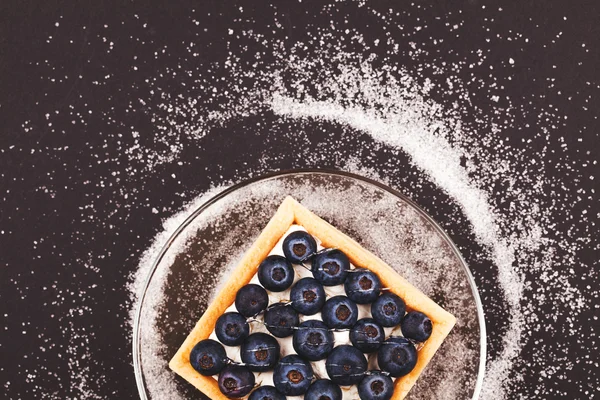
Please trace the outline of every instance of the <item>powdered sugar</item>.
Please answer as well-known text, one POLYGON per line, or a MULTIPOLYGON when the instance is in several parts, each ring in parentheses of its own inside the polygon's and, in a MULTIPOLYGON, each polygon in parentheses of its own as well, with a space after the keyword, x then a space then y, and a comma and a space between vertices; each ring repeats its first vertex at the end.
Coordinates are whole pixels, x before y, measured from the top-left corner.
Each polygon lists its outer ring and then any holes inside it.
MULTIPOLYGON (((365 133, 384 147, 404 151, 412 164, 425 174, 426 179, 445 192, 469 222, 473 233, 495 265, 498 283, 503 292, 503 311, 508 315, 501 334, 493 338, 494 353, 488 363, 486 383, 483 390, 484 398, 497 399, 505 397, 510 374, 515 374, 514 364, 519 362, 519 354, 533 333, 529 328, 539 317, 534 303, 522 304, 521 300, 532 283, 525 278, 527 265, 528 274, 540 276, 543 283, 564 294, 560 301, 566 306, 582 295, 568 280, 553 280, 545 279, 553 270, 554 258, 551 251, 540 254, 542 249, 565 245, 567 238, 549 238, 544 227, 549 222, 549 211, 540 207, 540 199, 544 198, 544 150, 517 176, 511 176, 515 165, 525 162, 525 151, 511 146, 501 137, 503 129, 510 127, 511 109, 507 109, 508 120, 495 122, 496 117, 476 113, 475 121, 464 122, 464 110, 457 106, 445 107, 429 99, 430 93, 438 89, 430 79, 421 83, 393 63, 380 62, 382 57, 348 52, 336 33, 320 31, 318 44, 310 52, 311 58, 300 55, 307 48, 301 43, 283 51, 280 42, 262 43, 275 55, 276 63, 250 69, 232 54, 226 65, 229 75, 228 87, 241 97, 225 99, 223 111, 209 111, 191 130, 196 137, 201 130, 203 136, 219 126, 254 115, 261 116, 269 109, 283 117, 283 122, 299 127, 322 122, 332 123, 343 132, 342 141, 353 141, 359 132, 365 133), (489 185, 503 185, 504 194, 499 197, 509 205, 497 205, 497 192, 487 191, 489 185), (254 81, 253 87, 242 84, 244 80, 254 81)), ((338 165, 347 170, 368 174, 382 181, 390 181, 386 175, 367 166, 370 160, 357 157, 341 161, 338 165)), ((178 114, 198 115, 198 98, 177 100, 178 114)), ((459 79, 449 79, 450 92, 461 93, 467 106, 470 96, 459 79)), ((351 40, 353 44, 366 51, 368 45, 360 33, 355 33, 351 40)), ((327 154, 306 154, 310 166, 326 158, 327 154)), ((389 55, 397 54, 393 39, 388 39, 389 55)), ((264 154, 264 169, 270 169, 268 160, 277 161, 264 154)), ((577 313, 586 307, 581 303, 573 312, 577 313)), ((539 136, 547 135, 547 128, 542 127, 539 136)), ((544 299, 534 294, 529 294, 543 303, 544 299)), ((340 153, 328 154, 339 159, 340 153)), ((418 187, 406 188, 418 192, 418 187)))
MULTIPOLYGON (((457 244, 469 264, 479 288, 486 313, 489 349, 485 398, 595 398, 600 384, 598 372, 598 250, 598 83, 594 56, 598 46, 587 27, 596 24, 591 8, 544 8, 516 2, 498 7, 475 1, 456 3, 361 1, 316 4, 312 2, 254 2, 237 7, 162 10, 131 4, 118 13, 107 12, 89 20, 74 9, 55 10, 62 15, 42 15, 39 23, 13 23, 29 39, 7 47, 8 88, 2 105, 5 132, 0 149, 3 210, 1 214, 2 266, 7 271, 1 292, 4 307, 1 349, 11 354, 0 369, 6 398, 132 398, 136 391, 129 378, 129 315, 157 252, 203 194, 269 172, 293 168, 325 168, 349 171, 383 182, 407 194, 439 222, 457 244), (162 221, 168 226, 152 240, 162 221), (138 283, 125 286, 128 275, 138 283)), ((252 238, 222 243, 228 258, 196 259, 183 249, 171 258, 188 279, 207 284, 210 290, 183 294, 180 321, 194 321, 218 280, 235 262, 252 238)), ((421 258, 434 259, 431 249, 417 245, 398 266, 409 279, 430 294, 443 285, 461 288, 457 281, 434 284, 409 268, 421 258)), ((181 390, 163 364, 178 339, 156 333, 157 364, 144 365, 166 389, 181 390)), ((172 321, 160 304, 168 304, 176 287, 166 271, 154 273, 160 284, 150 291, 155 307, 149 316, 152 321, 172 321)), ((377 254, 402 252, 409 230, 388 243, 387 230, 372 229, 364 243, 377 254)), ((322 202, 314 192, 302 201, 320 214, 331 217, 345 198, 322 202)), ((476 352, 463 342, 449 340, 444 357, 459 365, 451 355, 476 352)), ((426 379, 433 386, 446 387, 454 394, 468 383, 426 379)), ((238 238, 247 234, 238 221, 230 222, 238 238)), ((172 323, 172 332, 187 332, 191 327, 172 323)), ((190 239, 192 254, 203 248, 190 239)), ((274 210, 268 209, 256 217, 262 221, 274 210)), ((273 184, 273 194, 290 189, 273 184)), ((352 221, 339 219, 339 226, 351 226, 352 221)), ((439 374, 452 374, 450 366, 439 374)))

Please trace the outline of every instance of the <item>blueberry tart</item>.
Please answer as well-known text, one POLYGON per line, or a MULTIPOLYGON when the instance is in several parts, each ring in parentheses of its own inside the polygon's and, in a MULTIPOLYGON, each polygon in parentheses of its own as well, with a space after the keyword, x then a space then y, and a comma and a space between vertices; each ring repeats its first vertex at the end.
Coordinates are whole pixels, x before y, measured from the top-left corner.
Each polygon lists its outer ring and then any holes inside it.
POLYGON ((456 323, 455 317, 413 286, 382 260, 288 196, 251 247, 247 251, 234 271, 227 274, 226 282, 169 363, 170 368, 213 400, 240 398, 255 400, 294 398, 339 400, 344 399, 400 400, 404 399, 456 323))

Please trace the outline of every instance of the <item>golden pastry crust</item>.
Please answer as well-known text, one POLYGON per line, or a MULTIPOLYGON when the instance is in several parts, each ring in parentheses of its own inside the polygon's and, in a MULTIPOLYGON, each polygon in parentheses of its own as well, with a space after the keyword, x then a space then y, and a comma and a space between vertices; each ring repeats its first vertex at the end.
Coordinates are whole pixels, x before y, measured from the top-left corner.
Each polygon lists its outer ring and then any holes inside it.
POLYGON ((209 376, 203 376, 193 369, 189 361, 189 353, 196 343, 209 337, 213 330, 217 319, 234 303, 237 291, 249 282, 257 271, 260 263, 266 257, 288 229, 294 223, 302 226, 312 235, 320 239, 323 246, 336 248, 344 252, 355 266, 370 269, 379 276, 384 286, 404 300, 408 310, 417 310, 426 314, 434 324, 431 336, 419 351, 417 364, 409 374, 396 380, 393 400, 403 400, 457 321, 454 317, 403 278, 382 260, 363 248, 356 242, 288 196, 282 203, 273 217, 240 262, 225 285, 210 305, 170 362, 169 367, 213 400, 229 400, 220 391, 216 380, 209 376))

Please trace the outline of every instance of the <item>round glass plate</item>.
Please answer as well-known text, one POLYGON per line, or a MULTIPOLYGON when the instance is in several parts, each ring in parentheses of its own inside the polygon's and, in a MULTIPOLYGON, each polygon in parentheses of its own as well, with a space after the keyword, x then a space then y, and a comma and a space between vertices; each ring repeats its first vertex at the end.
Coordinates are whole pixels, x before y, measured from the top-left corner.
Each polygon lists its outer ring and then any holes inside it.
POLYGON ((204 311, 222 282, 257 237, 284 198, 290 195, 381 258, 440 305, 457 317, 458 322, 406 399, 477 399, 482 382, 485 362, 486 338, 482 306, 471 274, 453 242, 432 219, 402 194, 374 181, 348 173, 317 171, 293 171, 266 176, 241 183, 217 195, 192 213, 165 244, 150 273, 138 308, 133 330, 133 354, 136 380, 141 399, 209 399, 168 368, 168 363, 204 311))

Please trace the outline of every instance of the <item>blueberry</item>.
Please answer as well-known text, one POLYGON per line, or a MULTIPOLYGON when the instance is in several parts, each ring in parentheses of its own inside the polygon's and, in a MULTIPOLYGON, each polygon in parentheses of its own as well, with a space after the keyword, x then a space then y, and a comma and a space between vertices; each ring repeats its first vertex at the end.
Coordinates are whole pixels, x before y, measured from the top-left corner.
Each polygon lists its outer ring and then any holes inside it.
POLYGON ((385 293, 379 296, 371 306, 371 312, 374 319, 380 324, 385 327, 394 327, 400 323, 405 314, 406 307, 404 301, 398 296, 392 293, 385 293))
POLYGON ((247 284, 237 292, 235 300, 235 306, 238 312, 246 317, 253 317, 265 310, 268 305, 269 301, 268 295, 265 289, 259 285, 253 284, 247 284))
POLYGON ((292 307, 285 304, 277 303, 267 309, 264 315, 264 321, 268 331, 273 335, 280 338, 291 336, 294 332, 294 328, 298 326, 299 322, 299 315, 292 307))
POLYGON ((361 400, 390 400, 394 391, 394 384, 391 378, 380 371, 372 371, 358 384, 358 392, 361 400))
POLYGON ((216 322, 215 332, 220 342, 229 346, 238 346, 249 336, 249 325, 245 317, 241 314, 236 312, 227 312, 219 317, 216 322))
POLYGON ((338 385, 347 386, 358 384, 363 378, 368 366, 367 360, 362 352, 353 346, 347 345, 341 345, 334 348, 326 361, 326 370, 331 380, 338 385))
POLYGON ((334 383, 330 380, 325 379, 321 379, 315 381, 310 387, 304 396, 304 400, 342 400, 343 395, 341 390, 339 386, 334 383))
POLYGON ((293 263, 301 263, 313 255, 317 252, 317 244, 314 238, 308 233, 304 231, 295 231, 286 236, 283 242, 283 251, 286 258, 293 263))
POLYGON ((294 270, 292 264, 284 257, 276 255, 271 255, 261 262, 258 271, 258 278, 261 284, 268 290, 275 292, 280 292, 289 288, 293 282, 294 278, 294 270))
POLYGON ((334 344, 334 335, 322 321, 316 320, 307 320, 300 324, 298 329, 294 332, 293 339, 293 346, 299 356, 311 361, 316 361, 326 358, 333 348, 334 344))
POLYGON ((401 323, 401 327, 403 336, 419 342, 425 342, 431 335, 433 326, 431 321, 425 314, 415 311, 407 313, 401 323))
POLYGON ((273 369, 279 358, 280 346, 275 338, 265 333, 254 333, 245 340, 241 347, 241 360, 251 371, 258 372, 263 372, 273 369))
POLYGON ((313 258, 311 270, 314 278, 324 285, 327 286, 335 286, 343 283, 347 276, 350 269, 350 263, 348 258, 342 251, 335 249, 331 249, 318 254, 313 258))
POLYGON ((261 386, 251 394, 248 400, 285 400, 286 398, 284 395, 277 391, 275 387, 271 386, 261 386))
POLYGON ((350 331, 350 339, 353 345, 364 353, 371 353, 378 350, 385 339, 385 333, 383 327, 377 323, 374 319, 369 318, 365 318, 357 321, 350 331))
POLYGON ((327 300, 322 311, 322 321, 330 328, 350 328, 357 322, 358 316, 358 309, 356 304, 351 300, 345 296, 336 296, 327 300))
POLYGON ((278 391, 287 396, 298 396, 304 394, 308 389, 314 376, 312 367, 309 362, 306 361, 297 355, 289 355, 282 358, 276 366, 274 370, 273 377, 274 385, 278 391))
POLYGON ((400 377, 406 375, 412 371, 416 364, 417 360, 417 350, 411 341, 403 337, 389 337, 380 348, 377 354, 377 359, 379 367, 394 377, 400 377))
POLYGON ((345 292, 350 299, 359 304, 369 304, 376 300, 379 296, 382 286, 379 277, 370 270, 361 268, 357 268, 350 272, 344 283, 345 292))
POLYGON ((227 354, 222 344, 214 340, 207 339, 199 342, 194 346, 190 353, 190 362, 193 368, 201 374, 207 376, 216 375, 227 365, 227 354))
POLYGON ((312 278, 302 278, 291 288, 290 298, 292 307, 300 313, 307 315, 313 315, 320 311, 326 300, 326 295, 323 286, 316 280, 312 278))
POLYGON ((244 397, 250 393, 254 387, 255 383, 255 376, 247 367, 232 364, 225 367, 220 373, 218 379, 218 384, 219 388, 223 394, 230 398, 239 398, 244 397))

